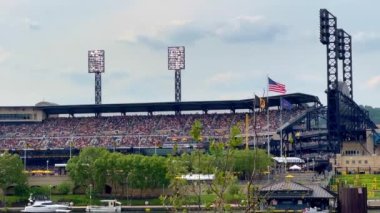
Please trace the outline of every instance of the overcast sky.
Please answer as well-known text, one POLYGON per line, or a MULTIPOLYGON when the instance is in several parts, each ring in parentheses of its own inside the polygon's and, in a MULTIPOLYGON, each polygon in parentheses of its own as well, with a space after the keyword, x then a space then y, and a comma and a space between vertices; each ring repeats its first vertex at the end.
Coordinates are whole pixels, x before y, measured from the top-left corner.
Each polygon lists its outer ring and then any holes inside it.
MULTIPOLYGON (((262 95, 267 82, 266 78, 267 74, 274 80, 285 84, 289 93, 299 92, 318 96, 322 102, 326 104, 326 48, 319 41, 319 8, 325 8, 338 17, 338 27, 342 28, 353 36, 353 74, 354 100, 360 104, 380 107, 380 72, 378 63, 380 58, 380 1, 328 0, 321 1, 311 0, 158 0, 80 0, 28 0, 22 1, 0 0, 0 106, 31 105, 43 100, 63 104, 94 104, 94 74, 87 74, 87 51, 91 49, 104 49, 106 54, 106 71, 102 76, 102 103, 158 102, 174 100, 174 72, 167 70, 167 47, 179 45, 186 47, 186 69, 182 71, 182 101, 239 99, 252 98, 253 93, 262 95)), ((338 77, 342 78, 341 69, 338 77)))

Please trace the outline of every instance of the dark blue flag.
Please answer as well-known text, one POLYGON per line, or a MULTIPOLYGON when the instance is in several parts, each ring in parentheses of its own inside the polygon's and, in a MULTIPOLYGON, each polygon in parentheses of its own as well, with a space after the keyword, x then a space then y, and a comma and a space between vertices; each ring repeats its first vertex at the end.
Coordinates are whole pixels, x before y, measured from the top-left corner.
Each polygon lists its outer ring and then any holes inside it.
POLYGON ((373 133, 373 140, 375 144, 380 144, 380 134, 379 133, 375 133, 374 135, 373 133))
POLYGON ((281 108, 286 110, 290 110, 292 109, 292 105, 289 101, 284 98, 281 97, 280 100, 281 108))

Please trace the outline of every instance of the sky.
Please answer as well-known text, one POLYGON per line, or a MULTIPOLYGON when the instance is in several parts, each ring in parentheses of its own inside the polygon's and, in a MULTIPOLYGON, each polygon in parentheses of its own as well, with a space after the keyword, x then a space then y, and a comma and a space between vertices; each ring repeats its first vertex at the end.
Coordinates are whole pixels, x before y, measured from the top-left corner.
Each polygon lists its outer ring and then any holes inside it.
MULTIPOLYGON (((380 70, 376 67, 380 57, 380 14, 378 10, 380 2, 376 0, 259 0, 79 0, 0 0, 0 106, 31 106, 43 100, 63 105, 74 104, 94 104, 94 74, 88 74, 87 54, 88 50, 99 49, 105 50, 106 71, 102 76, 102 103, 133 103, 174 101, 174 71, 168 70, 167 59, 167 46, 186 46, 186 68, 182 72, 182 101, 223 100, 234 100, 252 98, 254 94, 262 96, 267 84, 267 76, 286 85, 288 93, 304 93, 318 96, 322 103, 326 104, 327 73, 326 68, 326 47, 319 42, 319 8, 325 8, 338 17, 338 26, 353 36, 353 76, 354 100, 359 104, 380 107, 380 70)), ((342 70, 340 65, 339 79, 342 79, 342 70)))

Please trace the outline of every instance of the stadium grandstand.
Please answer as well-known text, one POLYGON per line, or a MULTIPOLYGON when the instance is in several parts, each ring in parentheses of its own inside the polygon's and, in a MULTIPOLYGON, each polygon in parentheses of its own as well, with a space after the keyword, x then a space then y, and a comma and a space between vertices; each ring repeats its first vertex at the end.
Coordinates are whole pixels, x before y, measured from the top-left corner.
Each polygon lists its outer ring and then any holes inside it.
POLYGON ((281 126, 280 119, 280 113, 284 124, 302 115, 307 111, 322 106, 317 96, 299 93, 269 97, 268 105, 269 109, 269 129, 267 123, 267 111, 254 103, 254 99, 218 101, 174 102, 146 103, 118 104, 86 105, 59 105, 47 102, 39 103, 34 106, 0 107, 0 149, 9 150, 27 158, 30 166, 41 163, 48 159, 53 163, 59 163, 66 162, 71 155, 78 153, 80 149, 90 146, 103 147, 112 150, 128 153, 135 152, 164 154, 172 151, 174 145, 184 149, 189 149, 197 147, 189 134, 191 127, 195 120, 199 120, 203 126, 201 146, 206 146, 211 141, 223 142, 227 140, 230 128, 234 125, 238 125, 242 133, 242 137, 247 136, 249 145, 253 147, 253 138, 257 136, 257 145, 265 148, 268 135, 273 142, 279 141, 278 130, 281 126), (280 112, 280 98, 286 98, 292 105, 291 109, 280 112), (254 128, 254 116, 256 120, 256 128, 254 128), (255 106, 255 113, 252 112, 255 106), (247 114, 249 119, 246 121, 247 114))

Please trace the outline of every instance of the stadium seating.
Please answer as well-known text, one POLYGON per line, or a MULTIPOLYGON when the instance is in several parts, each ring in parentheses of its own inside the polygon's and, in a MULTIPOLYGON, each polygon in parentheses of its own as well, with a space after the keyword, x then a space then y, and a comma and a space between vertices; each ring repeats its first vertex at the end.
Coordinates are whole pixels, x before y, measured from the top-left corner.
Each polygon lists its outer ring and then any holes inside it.
MULTIPOLYGON (((203 124, 202 136, 203 140, 207 140, 211 138, 223 140, 228 137, 230 128, 236 124, 244 134, 245 130, 245 113, 228 113, 216 114, 193 114, 171 115, 138 115, 90 117, 69 117, 47 118, 43 122, 30 124, 0 123, 0 149, 10 149, 19 150, 27 148, 30 149, 64 149, 70 147, 81 148, 89 146, 94 146, 110 148, 117 147, 160 147, 166 142, 188 142, 192 140, 189 134, 191 127, 195 120, 199 120, 203 124)), ((256 131, 260 133, 268 131, 266 112, 256 112, 256 131)), ((276 110, 270 110, 269 117, 269 131, 275 132, 280 125, 280 111, 276 110)), ((285 122, 294 117, 302 113, 305 109, 301 108, 293 108, 295 109, 282 111, 282 120, 285 122)), ((249 132, 253 133, 253 129, 254 122, 252 112, 249 115, 249 132)))

